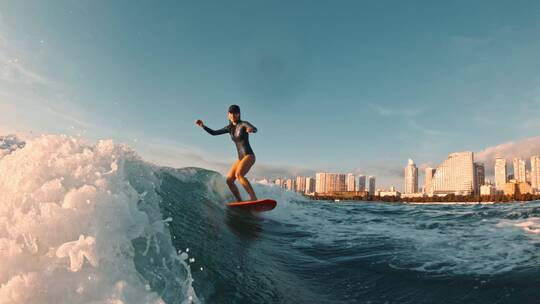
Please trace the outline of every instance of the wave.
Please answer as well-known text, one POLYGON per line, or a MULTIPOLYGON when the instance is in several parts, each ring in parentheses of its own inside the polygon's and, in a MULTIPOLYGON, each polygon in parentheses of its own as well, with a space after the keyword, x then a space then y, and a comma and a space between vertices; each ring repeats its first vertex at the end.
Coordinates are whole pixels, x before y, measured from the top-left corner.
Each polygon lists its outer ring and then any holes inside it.
POLYGON ((43 136, 28 143, 0 160, 0 267, 0 297, 4 303, 174 303, 198 301, 191 284, 190 268, 186 262, 187 256, 177 252, 171 241, 171 236, 160 210, 160 196, 156 193, 161 181, 155 176, 158 168, 142 161, 129 147, 114 144, 110 141, 101 141, 92 146, 81 140, 63 136, 43 136))

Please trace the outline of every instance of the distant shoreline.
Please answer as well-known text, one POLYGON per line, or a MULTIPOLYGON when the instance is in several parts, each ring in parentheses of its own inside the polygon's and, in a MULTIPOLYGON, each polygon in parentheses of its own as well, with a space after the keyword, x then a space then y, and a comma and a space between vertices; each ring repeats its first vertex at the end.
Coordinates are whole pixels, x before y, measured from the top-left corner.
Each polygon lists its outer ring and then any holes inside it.
POLYGON ((446 196, 432 197, 426 197, 404 198, 393 196, 386 196, 382 197, 376 196, 350 196, 342 194, 340 195, 329 194, 309 195, 302 194, 303 196, 312 200, 320 200, 334 202, 359 201, 370 202, 396 203, 400 203, 418 205, 470 205, 485 204, 487 205, 505 203, 524 203, 530 201, 540 200, 540 194, 528 194, 506 195, 480 196, 478 195, 468 196, 463 196, 450 194, 446 196))

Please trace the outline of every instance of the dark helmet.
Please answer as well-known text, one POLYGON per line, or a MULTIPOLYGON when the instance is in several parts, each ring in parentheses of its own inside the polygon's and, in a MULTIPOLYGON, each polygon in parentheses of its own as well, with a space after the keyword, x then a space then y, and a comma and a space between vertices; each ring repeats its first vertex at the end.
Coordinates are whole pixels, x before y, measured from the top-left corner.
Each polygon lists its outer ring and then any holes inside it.
POLYGON ((240 114, 240 107, 237 105, 231 105, 228 110, 229 113, 236 114, 240 114))

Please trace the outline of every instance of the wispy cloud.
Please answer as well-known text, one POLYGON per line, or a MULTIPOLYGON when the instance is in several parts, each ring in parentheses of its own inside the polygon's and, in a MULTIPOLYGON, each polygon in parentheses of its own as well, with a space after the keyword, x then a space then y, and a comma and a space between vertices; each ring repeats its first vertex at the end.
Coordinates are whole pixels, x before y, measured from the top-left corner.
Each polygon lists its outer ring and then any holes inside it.
POLYGON ((373 104, 369 104, 368 106, 376 113, 379 115, 384 116, 394 116, 413 117, 417 116, 423 112, 423 109, 417 108, 404 108, 406 109, 400 108, 402 109, 396 108, 388 108, 373 104))
POLYGON ((423 126, 419 124, 413 119, 408 119, 408 123, 413 129, 422 133, 426 135, 435 136, 443 135, 443 132, 430 128, 423 126))
POLYGON ((83 120, 80 115, 75 114, 76 110, 73 105, 60 102, 61 96, 70 95, 59 84, 38 72, 35 67, 30 65, 25 58, 33 58, 32 53, 28 52, 29 47, 23 47, 12 42, 5 33, 5 28, 0 20, 0 101, 5 108, 9 108, 9 118, 0 122, 4 129, 17 130, 31 130, 37 127, 43 128, 44 124, 50 126, 54 124, 67 130, 78 128, 89 128, 91 124, 83 120))
POLYGON ((373 104, 369 104, 369 107, 376 113, 381 116, 388 117, 400 117, 404 119, 409 126, 415 130, 420 132, 425 135, 436 136, 444 134, 439 131, 420 125, 416 120, 420 114, 424 113, 424 109, 420 108, 389 108, 378 105, 373 104))
POLYGON ((61 110, 55 108, 51 106, 47 106, 46 108, 48 112, 64 120, 75 124, 82 127, 87 127, 91 126, 91 124, 87 122, 77 118, 72 114, 69 114, 61 110))
POLYGON ((8 56, 0 52, 0 80, 4 81, 25 83, 28 84, 33 84, 46 85, 50 83, 47 79, 37 73, 26 67, 18 57, 14 57, 8 56))
POLYGON ((50 85, 51 81, 46 78, 27 66, 20 54, 10 46, 11 45, 4 35, 0 34, 0 80, 15 83, 50 85))

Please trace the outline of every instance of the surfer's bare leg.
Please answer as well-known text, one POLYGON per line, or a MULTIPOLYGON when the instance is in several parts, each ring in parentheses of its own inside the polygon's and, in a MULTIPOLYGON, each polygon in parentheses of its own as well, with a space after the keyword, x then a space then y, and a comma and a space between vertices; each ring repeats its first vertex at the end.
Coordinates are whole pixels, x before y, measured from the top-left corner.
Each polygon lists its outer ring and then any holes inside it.
POLYGON ((231 191, 237 200, 238 201, 242 201, 240 193, 235 183, 236 178, 236 174, 240 160, 237 160, 232 166, 230 170, 227 175, 226 180, 229 187, 231 191))
POLYGON ((251 185, 247 179, 246 180, 245 176, 249 171, 255 162, 255 155, 251 154, 247 154, 249 155, 244 156, 238 165, 235 176, 239 181, 245 189, 248 194, 250 195, 250 199, 253 200, 257 200, 257 198, 253 189, 251 185))

